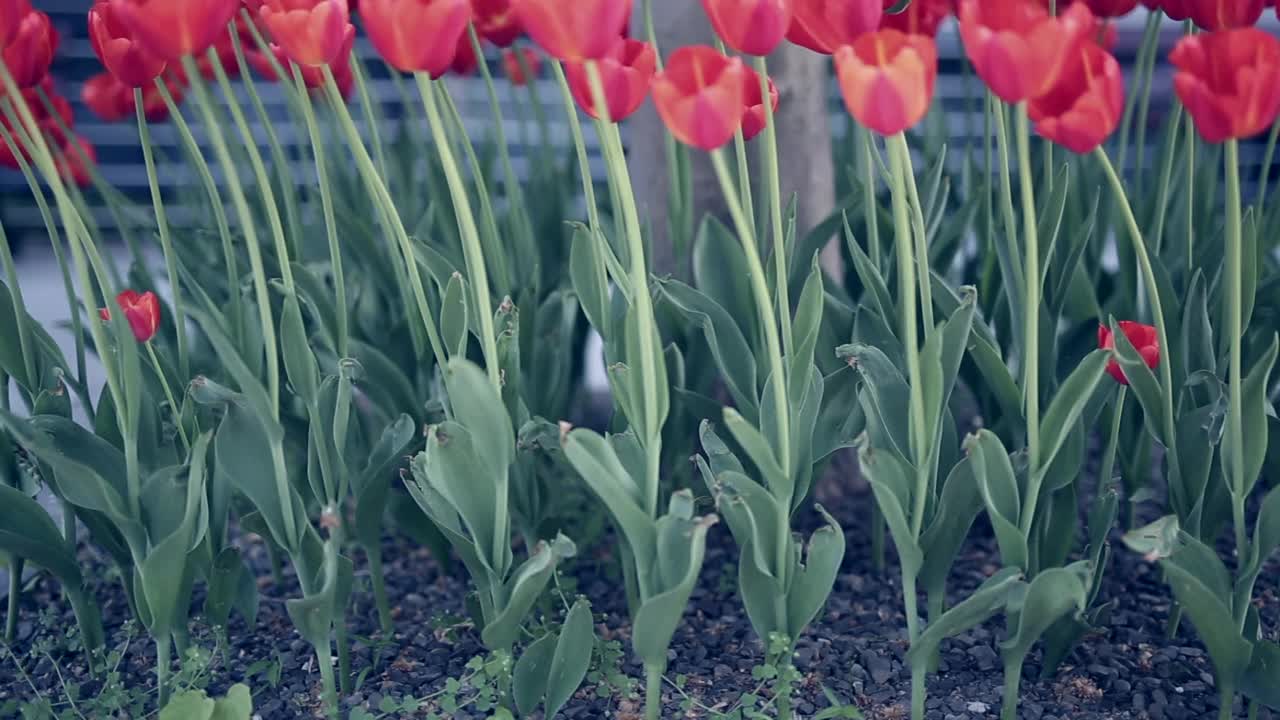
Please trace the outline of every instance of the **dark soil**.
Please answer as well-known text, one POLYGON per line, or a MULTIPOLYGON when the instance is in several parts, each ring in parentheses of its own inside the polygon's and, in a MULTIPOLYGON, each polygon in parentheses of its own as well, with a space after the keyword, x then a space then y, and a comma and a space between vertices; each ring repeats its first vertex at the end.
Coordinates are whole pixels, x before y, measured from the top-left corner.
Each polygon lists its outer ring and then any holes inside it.
MULTIPOLYGON (((1173 641, 1163 639, 1170 601, 1156 569, 1117 543, 1100 601, 1116 602, 1108 624, 1084 640, 1053 678, 1041 681, 1038 651, 1027 660, 1019 717, 1028 720, 1193 720, 1216 717, 1218 701, 1208 656, 1186 623, 1173 641)), ((882 573, 872 568, 868 535, 869 495, 857 491, 824 498, 847 532, 848 548, 843 571, 823 613, 799 642, 794 662, 804 676, 794 704, 799 717, 808 717, 829 705, 822 687, 861 708, 868 719, 906 719, 909 672, 902 662, 906 647, 900 585, 890 549, 889 567, 882 573)), ((387 578, 396 618, 394 643, 353 642, 353 673, 366 671, 358 690, 343 700, 347 708, 359 705, 374 711, 383 697, 423 697, 440 689, 448 678, 464 676, 468 660, 483 652, 474 629, 460 620, 466 585, 458 572, 446 577, 426 551, 397 536, 386 540, 387 578)), ((711 718, 733 707, 743 693, 758 688, 751 669, 763 662, 761 650, 735 594, 735 549, 726 528, 714 528, 699 587, 673 643, 669 677, 685 676, 683 691, 669 685, 664 695, 664 718, 711 718), (689 711, 687 697, 699 704, 689 711)), ((319 678, 309 648, 294 634, 282 602, 296 590, 272 583, 260 542, 246 544, 260 568, 261 610, 255 628, 234 619, 229 647, 212 669, 211 694, 243 679, 254 689, 256 713, 265 720, 318 717, 319 678), (262 674, 246 679, 245 670, 258 660, 278 660, 282 673, 275 687, 262 674)), ((83 657, 66 650, 35 657, 28 649, 43 636, 63 632, 75 622, 53 583, 42 581, 24 599, 16 655, 24 665, 21 675, 12 656, 0 658, 0 708, 10 699, 31 699, 38 692, 56 704, 63 701, 62 683, 80 683, 79 697, 92 697, 103 685, 86 677, 83 657), (39 608, 51 608, 52 617, 37 621, 39 608)), ((944 644, 939 672, 929 679, 929 720, 973 720, 998 717, 1002 678, 998 646, 1004 622, 1000 618, 944 644)), ((592 599, 600 634, 623 643, 622 671, 640 679, 642 669, 625 654, 630 632, 613 559, 589 554, 570 567, 578 591, 592 599)), ((997 569, 990 534, 981 517, 954 567, 951 584, 957 599, 997 569)), ((639 701, 613 695, 602 697, 592 689, 580 691, 560 715, 566 718, 638 718, 639 701)), ((123 647, 127 609, 117 581, 108 578, 99 559, 85 555, 97 572, 96 596, 101 600, 111 648, 123 647)), ((154 650, 145 638, 134 637, 118 670, 128 685, 151 687, 154 650)), ((377 617, 366 580, 354 597, 348 618, 353 638, 377 637, 377 617)), ((1279 572, 1265 572, 1256 592, 1264 626, 1273 632, 1280 620, 1279 572)), ((214 643, 197 619, 193 632, 206 648, 214 643)), ((464 709, 453 714, 458 720, 487 717, 484 713, 464 709)), ((368 575, 357 552, 358 574, 368 575)))

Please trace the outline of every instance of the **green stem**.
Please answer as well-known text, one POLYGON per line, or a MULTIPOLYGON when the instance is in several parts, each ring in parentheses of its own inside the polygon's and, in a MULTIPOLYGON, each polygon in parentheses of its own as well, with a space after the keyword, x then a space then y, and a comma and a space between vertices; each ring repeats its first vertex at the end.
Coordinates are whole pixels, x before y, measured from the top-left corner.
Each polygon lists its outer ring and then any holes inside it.
MULTIPOLYGON (((31 319, 27 312, 16 269, 9 244, 2 227, 0 227, 0 260, 3 266, 17 329, 19 350, 22 356, 26 376, 18 386, 31 393, 32 401, 42 388, 37 387, 41 380, 37 377, 35 348, 28 323, 31 319)), ((74 304, 71 307, 72 315, 78 313, 74 304)), ((15 152, 13 157, 21 157, 21 152, 15 152)), ((7 396, 7 386, 4 390, 7 396)))
POLYGON ((356 87, 360 100, 361 107, 373 152, 374 163, 380 176, 387 177, 387 167, 381 134, 381 119, 380 106, 375 103, 369 91, 366 71, 363 61, 359 58, 359 54, 353 52, 350 59, 356 87))
POLYGON ((1145 172, 1146 139, 1151 90, 1155 64, 1158 53, 1159 33, 1163 13, 1158 10, 1150 12, 1143 42, 1146 53, 1145 61, 1139 67, 1139 82, 1140 88, 1137 114, 1136 181, 1137 189, 1136 194, 1142 197, 1145 172))
POLYGON ((1233 716, 1233 705, 1235 697, 1235 689, 1230 684, 1219 683, 1219 704, 1220 706, 1218 716, 1219 720, 1232 720, 1233 716))
POLYGON ((875 136, 871 130, 859 127, 858 131, 861 136, 861 156, 864 173, 863 188, 864 221, 867 227, 868 236, 869 254, 873 264, 877 271, 883 270, 882 250, 879 230, 878 209, 876 194, 878 179, 875 160, 873 156, 875 136))
POLYGON ((22 578, 25 568, 25 559, 11 554, 8 556, 9 562, 9 573, 7 611, 4 633, 5 643, 11 644, 15 641, 18 616, 22 587, 22 578))
POLYGON ((341 248, 338 238, 331 186, 328 177, 324 147, 325 143, 317 124, 311 100, 302 76, 302 70, 295 64, 291 63, 294 79, 299 91, 303 113, 311 143, 316 171, 335 289, 336 318, 337 326, 336 350, 339 358, 349 357, 348 304, 341 248))
POLYGON ((382 551, 380 545, 374 544, 365 548, 368 561, 373 591, 379 619, 380 629, 384 635, 390 636, 394 630, 393 620, 386 587, 386 582, 384 574, 382 551))
POLYGON ((156 373, 166 399, 171 409, 175 424, 184 449, 190 450, 190 442, 183 421, 183 411, 176 401, 168 380, 152 343, 148 341, 144 344, 150 360, 156 373))
POLYGON ((1024 256, 1025 325, 1023 349, 1024 361, 1024 398, 1027 429, 1028 471, 1030 480, 1020 520, 1020 528, 1024 537, 1029 537, 1036 510, 1043 473, 1040 463, 1039 335, 1040 289, 1039 250, 1034 192, 1029 151, 1029 124, 1025 104, 1020 104, 1017 110, 1017 138, 1022 207, 1024 226, 1024 256))
MULTIPOLYGON (((139 134, 152 202, 155 213, 157 228, 173 299, 176 340, 180 375, 185 378, 190 376, 185 314, 170 231, 155 164, 148 123, 145 112, 142 88, 134 88, 134 97, 139 134)), ((175 413, 179 412, 175 406, 175 413)))
MULTIPOLYGON (((775 261, 775 282, 783 351, 788 358, 792 355, 793 346, 788 267, 789 255, 784 227, 780 185, 777 134, 777 129, 769 89, 769 78, 766 57, 760 56, 755 59, 756 69, 761 88, 766 125, 762 135, 763 141, 762 153, 773 237, 773 253, 775 261)), ((792 470, 788 465, 783 468, 788 472, 792 470)))
POLYGON ((167 704, 169 697, 169 681, 171 658, 171 639, 167 633, 162 636, 155 638, 156 658, 156 671, 158 698, 158 708, 163 709, 167 704))
POLYGON ((156 87, 164 102, 185 149, 195 168, 208 198, 215 225, 221 240, 226 273, 227 290, 231 306, 233 338, 240 344, 243 340, 243 329, 244 313, 240 289, 240 277, 235 248, 222 198, 210 168, 189 126, 162 79, 157 78, 156 87))
MULTIPOLYGON (((1244 520, 1244 502, 1250 478, 1245 477, 1242 378, 1243 334, 1243 270, 1242 213, 1239 175, 1238 142, 1232 138, 1225 146, 1226 202, 1226 261, 1224 291, 1228 297, 1229 368, 1228 373, 1229 400, 1226 433, 1227 468, 1232 497, 1237 556, 1243 560, 1247 555, 1247 530, 1244 520)), ((1245 607, 1236 613, 1243 622, 1245 607)))
MULTIPOLYGON (((415 77, 438 153, 440 157, 454 206, 462 242, 463 252, 474 300, 482 350, 489 379, 494 388, 500 392, 502 384, 494 330, 489 283, 479 236, 466 187, 460 173, 442 123, 430 77, 419 72, 415 77)), ((504 498, 497 498, 498 503, 504 498)))
POLYGON ((384 217, 401 249, 412 291, 438 367, 443 373, 447 366, 447 358, 440 337, 435 317, 431 312, 413 246, 384 181, 377 171, 338 88, 330 69, 326 65, 323 69, 326 90, 371 196, 379 206, 384 217))
POLYGON ((327 717, 331 720, 339 720, 338 690, 333 667, 332 651, 327 642, 315 645, 319 669, 321 674, 324 699, 327 717))
MULTIPOLYGON (((1184 199, 1186 214, 1186 261, 1189 274, 1194 266, 1195 213, 1193 191, 1196 185, 1195 180, 1195 158, 1197 146, 1197 140, 1193 122, 1189 117, 1184 127, 1184 140, 1186 147, 1185 179, 1187 191, 1187 195, 1184 199)), ((1194 34, 1194 26, 1191 21, 1186 20, 1186 34, 1194 34)))
MULTIPOLYGON (((1179 129, 1184 112, 1182 105, 1179 103, 1175 105, 1169 127, 1169 151, 1164 154, 1159 179, 1156 208, 1154 213, 1155 223, 1155 228, 1151 236, 1154 243, 1154 250, 1157 256, 1161 254, 1164 244, 1164 232, 1173 165, 1176 154, 1172 147, 1179 129)), ((1188 266, 1188 281, 1191 274, 1188 266)))
POLYGON ((661 698, 662 680, 664 669, 662 665, 652 664, 645 664, 646 678, 646 697, 645 714, 646 720, 660 720, 662 708, 661 698))
POLYGON ((1004 666, 1003 681, 1003 697, 1001 711, 1001 720, 1017 720, 1017 710, 1019 699, 1019 690, 1023 664, 1025 656, 1021 656, 1015 659, 1006 659, 1004 666))
POLYGON ((1013 274, 1012 283, 1014 287, 1005 289, 1011 307, 1016 305, 1025 282, 1021 265, 1017 262, 1020 252, 1017 242, 1017 231, 1013 203, 1010 152, 1005 109, 993 95, 989 95, 992 113, 995 121, 997 146, 1001 181, 1001 207, 1004 224, 1004 233, 1009 247, 1011 267, 1013 274))
POLYGON ((913 664, 911 672, 911 716, 913 720, 923 720, 924 716, 927 693, 926 682, 927 676, 925 664, 917 662, 913 664))
POLYGON ((919 290, 921 298, 921 310, 926 336, 932 333, 935 327, 934 320, 929 262, 928 241, 922 207, 914 172, 913 173, 910 152, 904 133, 900 133, 888 139, 895 147, 900 156, 900 165, 904 171, 904 183, 908 193, 912 215, 912 226, 915 243, 915 263, 919 281, 919 290))

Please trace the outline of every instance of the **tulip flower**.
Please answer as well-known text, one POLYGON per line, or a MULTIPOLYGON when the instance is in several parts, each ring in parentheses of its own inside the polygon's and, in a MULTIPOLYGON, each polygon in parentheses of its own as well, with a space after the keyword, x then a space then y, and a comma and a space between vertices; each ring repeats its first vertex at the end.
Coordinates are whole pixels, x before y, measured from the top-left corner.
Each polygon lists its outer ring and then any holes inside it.
POLYGON ((835 55, 837 75, 847 109, 861 124, 882 135, 894 135, 918 123, 926 115, 933 94, 937 71, 937 50, 932 38, 920 35, 907 35, 892 28, 863 35, 851 45, 840 48, 835 55))
MULTIPOLYGON (((644 101, 655 73, 657 58, 655 50, 650 44, 635 40, 618 38, 614 47, 604 58, 596 61, 610 118, 614 122, 619 122, 634 113, 644 101)), ((584 61, 571 61, 565 65, 566 76, 576 102, 590 117, 597 118, 595 102, 584 61)))
POLYGON ((240 4, 235 0, 108 0, 117 16, 133 37, 144 49, 163 60, 174 62, 187 55, 199 55, 212 45, 238 10, 240 4))
POLYGON ((1123 75, 1118 62, 1110 53, 1094 43, 1086 43, 1081 48, 1078 62, 1072 63, 1049 92, 1028 104, 1028 113, 1040 135, 1078 154, 1090 152, 1100 145, 1118 126, 1123 110, 1125 96, 1123 75))
POLYGON ((365 0, 361 5, 361 15, 365 28, 373 45, 388 63, 404 72, 426 72, 434 78, 442 76, 454 61, 460 39, 464 34, 471 19, 471 7, 468 0, 365 0))
MULTIPOLYGON (((1157 329, 1153 326, 1131 321, 1118 321, 1120 330, 1141 356, 1148 367, 1154 369, 1159 365, 1160 351, 1157 329)), ((1115 347, 1112 330, 1105 325, 1100 325, 1098 331, 1098 347, 1109 351, 1115 347)), ((1111 359, 1105 369, 1115 380, 1123 385, 1130 385, 1128 380, 1116 359, 1111 359)))
POLYGON ((792 21, 785 37, 791 42, 822 54, 832 55, 837 48, 851 43, 862 34, 878 29, 883 13, 882 0, 795 0, 792 21))
MULTIPOLYGON (((62 127, 69 127, 73 121, 71 106, 68 101, 54 90, 52 81, 46 73, 45 78, 34 87, 23 89, 21 93, 26 104, 30 109, 39 131, 53 146, 61 146, 67 141, 62 127), (40 98, 38 93, 42 90, 49 97, 56 116, 50 114, 48 106, 40 98)), ((18 160, 10 150, 8 143, 0 140, 0 165, 12 168, 19 168, 18 160)), ((0 122, 13 140, 20 143, 19 136, 8 120, 7 114, 0 113, 0 122)), ((24 159, 31 160, 31 155, 27 147, 20 145, 19 149, 24 159)))
POLYGON ((30 10, 20 20, 8 45, 3 52, 3 60, 18 86, 22 88, 30 88, 40 83, 45 77, 51 64, 57 39, 48 15, 40 11, 30 10))
POLYGON ((477 33, 486 40, 501 48, 509 48, 524 31, 511 5, 511 0, 471 0, 473 20, 477 33))
POLYGON ((745 67, 740 59, 727 57, 710 46, 681 47, 671 55, 663 72, 654 77, 651 88, 657 111, 673 136, 685 144, 705 150, 715 150, 727 143, 742 126, 745 106, 743 98, 745 67))
POLYGON ((631 14, 632 0, 574 0, 570 3, 563 0, 511 0, 511 5, 520 23, 533 40, 550 55, 562 60, 600 59, 606 56, 623 35, 631 14))
POLYGON ((1009 104, 1014 104, 1038 97, 1053 87, 1069 63, 1077 60, 1080 47, 1094 27, 1094 18, 1087 5, 1077 2, 1055 17, 1038 3, 1021 0, 960 0, 959 9, 960 30, 966 53, 977 72, 993 93, 1009 104))
POLYGON ((1265 0, 1185 0, 1191 18, 1198 26, 1207 30, 1220 30, 1236 28, 1250 27, 1257 23, 1261 16, 1265 6, 1265 0))
POLYGON ((96 162, 96 150, 92 143, 81 136, 75 136, 62 146, 55 158, 55 164, 61 177, 65 180, 73 182, 78 186, 85 187, 91 184, 92 180, 88 164, 96 162))
POLYGON ((702 0, 702 4, 713 28, 726 45, 741 53, 750 55, 765 56, 772 52, 784 38, 791 23, 793 0, 702 0))
MULTIPOLYGON (((913 0, 906 9, 896 14, 884 14, 879 27, 895 29, 907 34, 926 35, 932 37, 936 37, 941 22, 954 12, 954 0, 913 0)), ((899 0, 882 0, 885 12, 898 4, 899 0)))
POLYGON ((164 71, 167 65, 166 61, 142 48, 134 39, 130 32, 117 16, 112 4, 103 0, 99 0, 88 12, 88 31, 92 47, 105 68, 125 85, 131 87, 146 87, 164 71))
POLYGON ((300 65, 314 67, 334 64, 340 56, 350 52, 355 30, 351 22, 346 0, 266 0, 259 11, 259 17, 272 38, 292 61, 300 65))
MULTIPOLYGON (((758 74, 749 67, 745 67, 743 88, 745 113, 743 117, 742 131, 744 140, 751 140, 766 128, 767 117, 762 95, 762 89, 758 74)), ((779 104, 779 93, 771 77, 768 81, 771 109, 776 112, 779 104)))
POLYGON ((132 97, 132 89, 122 82, 111 72, 101 72, 87 79, 81 89, 81 100, 93 113, 105 122, 118 122, 128 117, 131 109, 124 101, 125 96, 132 97))
MULTIPOLYGON (((1102 18, 1117 18, 1126 15, 1134 10, 1138 4, 1139 0, 1059 0, 1057 6, 1059 13, 1069 4, 1080 2, 1085 3, 1095 15, 1102 18)), ((1049 0, 1040 0, 1047 8, 1049 0)))
POLYGON ((1150 10, 1162 10, 1166 16, 1175 21, 1182 21, 1191 17, 1191 5, 1196 0, 1142 0, 1143 4, 1150 10))
POLYGON ((517 49, 508 48, 503 50, 502 57, 503 69, 509 81, 515 86, 523 86, 537 77, 542 63, 541 55, 531 48, 524 47, 517 49), (526 77, 525 71, 526 66, 531 76, 526 77), (524 65, 520 64, 522 58, 524 65))
MULTIPOLYGON (((134 290, 128 289, 119 293, 116 298, 116 303, 123 313, 136 340, 141 343, 147 343, 157 334, 161 320, 160 305, 157 296, 152 292, 139 293, 134 290)), ((105 322, 111 319, 109 308, 101 308, 98 315, 105 322)))
POLYGON ((31 10, 29 0, 0 0, 0 48, 7 46, 15 34, 21 21, 31 10))
MULTIPOLYGON (((349 97, 354 85, 354 75, 351 68, 349 47, 329 68, 335 80, 341 95, 345 98, 349 97)), ((270 59, 262 53, 254 51, 246 53, 246 59, 250 66, 265 80, 269 82, 281 81, 270 59)), ((305 87, 311 90, 318 90, 324 87, 325 82, 322 67, 298 66, 305 87)), ((273 45, 271 51, 277 63, 290 74, 289 81, 293 82, 289 60, 282 48, 273 45)))
POLYGON ((1280 113, 1280 41, 1265 32, 1252 27, 1185 36, 1170 53, 1170 61, 1177 69, 1174 79, 1175 91, 1193 119, 1200 134, 1207 142, 1214 143, 1254 136, 1268 128, 1280 113))
POLYGON ((468 76, 476 71, 481 60, 477 56, 470 39, 470 33, 464 31, 459 38, 453 60, 449 68, 449 72, 458 76, 468 76))

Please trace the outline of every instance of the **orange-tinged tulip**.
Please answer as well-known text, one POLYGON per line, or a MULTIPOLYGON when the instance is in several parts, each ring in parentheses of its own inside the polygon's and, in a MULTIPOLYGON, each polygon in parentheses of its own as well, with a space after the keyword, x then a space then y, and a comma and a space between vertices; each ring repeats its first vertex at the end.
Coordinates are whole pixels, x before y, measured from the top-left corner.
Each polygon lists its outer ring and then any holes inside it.
POLYGON ((908 35, 896 30, 888 29, 863 35, 851 45, 840 48, 835 55, 837 75, 846 106, 852 115, 864 126, 882 135, 889 136, 903 131, 919 122, 926 115, 934 91, 937 69, 937 50, 932 38, 920 35, 908 35))
POLYGON ((1186 36, 1181 39, 1170 54, 1170 61, 1177 69, 1174 79, 1175 90, 1205 141, 1215 143, 1254 136, 1268 128, 1280 113, 1280 40, 1256 28, 1240 28, 1186 36))
POLYGON ((1191 18, 1198 26, 1207 30, 1220 30, 1253 26, 1260 18, 1266 3, 1262 0, 1186 0, 1191 18))
POLYGON ((795 0, 792 21, 786 35, 787 40, 822 54, 833 54, 837 48, 851 43, 861 35, 877 29, 883 16, 883 0, 795 0))
POLYGON ((502 62, 504 71, 510 83, 515 86, 523 86, 537 77, 541 69, 542 57, 538 52, 529 47, 522 47, 517 49, 507 48, 502 52, 502 62), (527 66, 529 77, 524 73, 527 66), (523 60, 523 67, 520 61, 523 60))
POLYGON ((716 33, 726 45, 741 53, 760 56, 768 55, 779 45, 786 35, 791 22, 794 0, 702 0, 703 6, 716 33))
MULTIPOLYGON (((927 35, 931 37, 936 37, 940 23, 954 12, 955 0, 913 0, 906 9, 896 14, 884 14, 880 27, 898 30, 907 34, 927 35)), ((898 4, 899 0, 882 0, 885 12, 898 4)))
POLYGON ((471 0, 473 12, 473 22, 478 33, 485 39, 497 46, 503 48, 510 47, 523 32, 523 28, 511 5, 511 0, 471 0))
POLYGON ((165 70, 167 64, 165 60, 143 49, 134 39, 131 33, 119 19, 112 5, 104 0, 99 0, 88 12, 88 30, 92 47, 106 69, 128 87, 146 87, 165 70))
MULTIPOLYGON (((354 81, 354 76, 351 68, 349 46, 348 51, 341 54, 335 63, 329 67, 341 94, 344 98, 349 97, 354 81)), ((276 82, 280 80, 269 58, 260 52, 255 51, 246 53, 246 60, 267 82, 276 82)), ((322 67, 299 66, 303 82, 308 89, 318 90, 324 87, 325 81, 322 67)), ((273 45, 271 51, 276 60, 292 81, 292 70, 288 58, 282 49, 273 45)))
POLYGON ((689 46, 680 48, 671 55, 664 71, 654 77, 651 90, 658 113, 673 136, 685 144, 705 150, 714 150, 728 143, 742 125, 745 108, 743 96, 745 67, 740 59, 727 57, 714 48, 707 46, 689 46))
POLYGON ((405 72, 426 72, 436 79, 444 74, 453 62, 459 45, 459 40, 464 34, 471 19, 471 6, 468 0, 364 0, 360 5, 364 27, 377 51, 394 67, 405 72))
MULTIPOLYGON (((610 119, 615 122, 623 120, 638 109, 648 94, 650 84, 656 70, 656 52, 650 44, 632 39, 618 39, 613 48, 606 56, 596 61, 610 119)), ((576 102, 589 115, 594 118, 598 117, 593 95, 584 61, 572 61, 565 64, 566 76, 576 102)))
MULTIPOLYGON (((1160 351, 1157 329, 1153 326, 1131 321, 1118 321, 1119 329, 1139 353, 1148 367, 1154 369, 1159 365, 1160 351)), ((1098 331, 1098 346, 1102 349, 1114 349, 1115 344, 1112 330, 1105 325, 1100 325, 1098 331)), ((1129 385, 1129 381, 1116 360, 1112 359, 1107 364, 1106 371, 1118 382, 1124 385, 1129 385)))
POLYGON ((631 14, 633 0, 574 0, 570 3, 563 0, 511 0, 511 6, 524 30, 550 55, 562 60, 602 59, 623 35, 631 14))
POLYGON ((1040 135, 1078 154, 1090 152, 1103 143, 1117 127, 1122 115, 1125 96, 1123 75, 1118 62, 1110 53, 1094 43, 1087 43, 1081 47, 1079 62, 1072 63, 1050 92, 1028 103, 1028 113, 1040 135))
POLYGON ((1094 26, 1094 17, 1086 4, 1076 2, 1055 18, 1039 3, 1026 0, 960 0, 959 9, 960 30, 966 53, 978 74, 995 95, 1012 104, 1036 98, 1052 88, 1069 63, 1077 60, 1080 46, 1086 41, 1094 26))
MULTIPOLYGON (((157 334, 161 320, 160 304, 156 295, 150 291, 139 293, 128 288, 117 295, 116 304, 122 311, 136 340, 142 343, 148 342, 157 334)), ((104 322, 110 320, 110 310, 102 307, 99 311, 99 316, 104 322)))
POLYGON ((224 30, 240 6, 236 0, 109 0, 116 14, 138 43, 151 53, 167 61, 175 61, 186 55, 198 55, 208 48, 224 30))
POLYGON ((275 43, 281 47, 289 58, 300 65, 315 66, 334 64, 341 54, 349 53, 355 30, 351 23, 347 0, 266 0, 259 11, 259 17, 275 43))
MULTIPOLYGON (((744 101, 745 111, 743 119, 742 130, 744 140, 751 140, 766 128, 767 118, 759 75, 747 66, 744 73, 744 101)), ((773 79, 769 77, 768 81, 771 109, 776 112, 779 105, 779 94, 773 79)))
POLYGON ((48 16, 43 12, 31 10, 20 20, 8 45, 3 52, 3 60, 19 87, 30 88, 40 83, 47 75, 57 43, 57 37, 48 16))

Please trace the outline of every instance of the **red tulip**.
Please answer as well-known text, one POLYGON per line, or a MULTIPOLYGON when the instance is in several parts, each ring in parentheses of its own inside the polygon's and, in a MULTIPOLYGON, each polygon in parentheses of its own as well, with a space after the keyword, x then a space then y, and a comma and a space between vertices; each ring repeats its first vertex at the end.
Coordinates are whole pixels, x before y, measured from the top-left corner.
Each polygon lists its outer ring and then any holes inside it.
POLYGON ((509 48, 524 31, 511 5, 510 0, 471 0, 474 24, 478 33, 485 39, 499 47, 509 48))
POLYGON ((436 79, 444 74, 454 61, 460 39, 464 34, 471 19, 471 7, 468 0, 365 0, 361 6, 361 16, 370 39, 377 50, 393 67, 405 72, 426 72, 436 79))
POLYGON ((728 142, 742 125, 745 108, 743 97, 745 67, 740 59, 727 57, 709 46, 681 47, 671 55, 663 72, 655 76, 651 85, 654 101, 659 114, 672 135, 683 143, 705 150, 714 150, 728 142))
MULTIPOLYGON (((1115 18, 1123 16, 1133 11, 1138 4, 1139 0, 1082 0, 1096 16, 1107 18, 1115 18)), ((1057 8, 1060 13, 1067 4, 1082 1, 1080 0, 1069 0, 1065 2, 1057 2, 1057 8)), ((1048 0, 1042 0, 1047 8, 1048 0)))
POLYGON ((889 29, 865 34, 851 45, 840 48, 835 55, 837 75, 846 106, 850 112, 861 124, 882 135, 894 135, 918 123, 926 115, 933 94, 937 71, 937 50, 932 38, 920 35, 907 35, 896 30, 889 29))
POLYGON ((118 122, 129 116, 130 109, 123 101, 126 96, 132 98, 132 89, 123 83, 111 72, 101 72, 87 79, 81 89, 81 100, 92 112, 105 122, 118 122))
POLYGON ((1142 0, 1143 4, 1150 10, 1162 10, 1166 16, 1173 20, 1182 21, 1191 17, 1191 5, 1196 0, 1142 0))
POLYGON ((93 49, 105 68, 124 84, 133 87, 145 87, 165 70, 166 64, 165 60, 148 52, 135 42, 131 33, 119 19, 112 5, 104 0, 98 0, 88 13, 88 30, 93 49))
POLYGON ((1093 28, 1094 16, 1084 3, 1074 3, 1056 18, 1039 4, 1020 0, 960 0, 959 10, 960 30, 966 53, 980 76, 994 94, 1011 104, 1038 97, 1052 88, 1069 63, 1078 58, 1079 48, 1093 28))
POLYGON ((1241 28, 1186 36, 1181 39, 1170 54, 1170 61, 1177 69, 1174 79, 1175 90, 1194 121, 1202 137, 1208 142, 1215 143, 1254 136, 1268 128, 1280 113, 1280 41, 1257 28, 1241 28))
MULTIPOLYGON (((913 0, 905 10, 896 14, 884 13, 879 27, 895 29, 907 34, 915 34, 936 37, 941 22, 954 12, 954 0, 913 0)), ((884 9, 887 10, 898 4, 899 0, 882 0, 884 9)))
POLYGON ((1100 145, 1118 126, 1123 110, 1125 96, 1123 75, 1118 62, 1110 53, 1094 43, 1086 43, 1081 47, 1079 60, 1071 65, 1049 92, 1028 104, 1028 113, 1040 135, 1078 154, 1088 153, 1100 145))
POLYGON ((533 40, 550 55, 562 60, 600 59, 606 56, 622 36, 631 14, 632 0, 574 0, 570 3, 563 0, 511 0, 511 5, 520 23, 533 40))
POLYGON ((471 42, 469 32, 464 31, 459 38, 453 60, 448 71, 459 76, 468 76, 476 71, 480 61, 471 42))
POLYGON ((186 55, 202 54, 224 31, 239 7, 237 0, 109 0, 119 19, 143 48, 166 61, 175 61, 186 55))
POLYGON ((96 148, 86 139, 78 135, 69 139, 67 143, 62 146, 59 153, 55 157, 55 164, 61 177, 65 180, 70 181, 81 187, 88 186, 92 181, 92 176, 89 170, 89 165, 96 162, 96 148))
MULTIPOLYGON (((30 110, 40 133, 50 145, 56 147, 65 144, 66 136, 63 128, 71 126, 73 119, 71 107, 68 101, 54 90, 52 81, 48 75, 35 87, 23 89, 21 93, 24 101, 30 110), (50 114, 48 105, 42 101, 39 95, 41 89, 50 100, 56 115, 50 114)), ((21 141, 18 134, 9 122, 6 114, 0 113, 0 122, 14 142, 19 144, 19 149, 23 158, 29 161, 31 157, 29 149, 21 141)), ((0 164, 15 169, 21 166, 7 143, 0 139, 0 164)))
MULTIPOLYGON (((1131 321, 1118 321, 1119 329, 1139 353, 1148 367, 1154 369, 1159 365, 1160 351, 1157 329, 1153 326, 1131 321)), ((1098 345, 1100 349, 1112 350, 1115 346, 1112 330, 1105 325, 1100 325, 1098 331, 1098 345)), ((1116 360, 1112 359, 1107 364, 1106 371, 1118 382, 1124 385, 1129 385, 1128 379, 1116 360)))
POLYGON ((516 49, 508 48, 502 52, 502 61, 505 74, 512 85, 517 86, 523 86, 538 76, 542 61, 541 55, 533 49, 526 47, 516 49), (525 67, 527 66, 530 76, 526 78, 525 67), (520 65, 523 58, 524 66, 520 65))
MULTIPOLYGON (((141 294, 133 290, 124 290, 116 296, 116 303, 122 311, 136 340, 142 343, 149 342, 157 333, 160 325, 161 317, 159 300, 153 292, 149 291, 141 294)), ((110 321, 110 309, 100 308, 99 315, 103 321, 110 321)))
POLYGON ((791 22, 794 0, 702 0, 703 6, 717 35, 730 47, 741 53, 760 56, 768 55, 779 45, 786 35, 791 22))
POLYGON ((31 10, 29 0, 0 0, 0 48, 7 46, 15 34, 21 21, 31 10))
MULTIPOLYGON (((654 48, 647 43, 635 40, 618 38, 614 47, 605 57, 596 61, 610 118, 614 122, 619 122, 632 114, 643 103, 656 70, 657 57, 654 48)), ((572 61, 565 64, 566 76, 577 104, 591 117, 597 118, 595 102, 584 61, 572 61)))
MULTIPOLYGON (((329 67, 341 95, 345 98, 349 97, 354 85, 354 77, 350 62, 350 46, 347 51, 341 54, 335 63, 329 67)), ((261 77, 269 82, 278 82, 280 79, 270 59, 261 52, 254 51, 247 53, 246 60, 261 77)), ((305 87, 311 90, 318 90, 325 86, 323 67, 297 65, 305 87)), ((273 45, 271 51, 276 61, 293 82, 292 71, 288 58, 281 47, 273 45)))
POLYGON ((39 84, 46 75, 51 64, 57 41, 57 37, 47 14, 31 9, 19 22, 10 42, 3 52, 3 60, 19 87, 28 88, 39 84))
MULTIPOLYGON (((751 140, 766 128, 767 118, 759 75, 749 67, 745 67, 743 88, 745 112, 743 118, 742 131, 744 140, 751 140)), ((773 79, 769 77, 768 81, 771 109, 776 112, 779 104, 779 94, 773 79)))
POLYGON ((341 53, 349 53, 355 30, 351 23, 347 0, 265 0, 259 12, 259 17, 273 39, 295 63, 305 66, 333 65, 341 53))
POLYGON ((1199 26, 1207 30, 1220 30, 1253 26, 1260 18, 1265 6, 1264 0, 1185 0, 1189 7, 1191 19, 1199 26))
POLYGON ((787 40, 822 54, 833 54, 837 48, 851 43, 862 34, 878 29, 883 13, 882 0, 795 0, 792 21, 786 35, 787 40))

